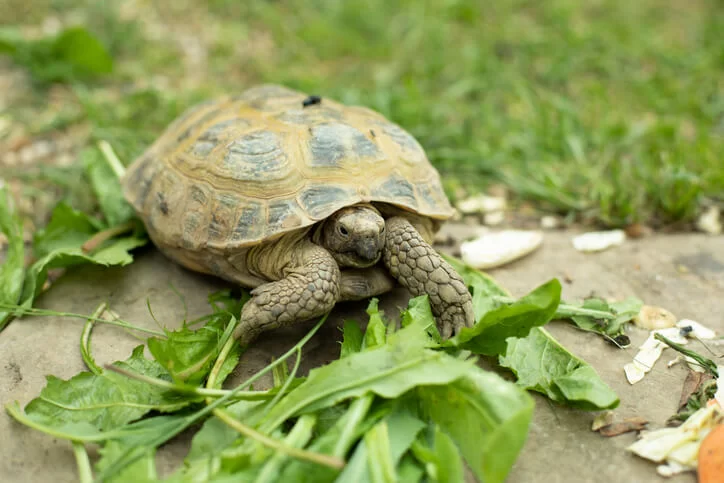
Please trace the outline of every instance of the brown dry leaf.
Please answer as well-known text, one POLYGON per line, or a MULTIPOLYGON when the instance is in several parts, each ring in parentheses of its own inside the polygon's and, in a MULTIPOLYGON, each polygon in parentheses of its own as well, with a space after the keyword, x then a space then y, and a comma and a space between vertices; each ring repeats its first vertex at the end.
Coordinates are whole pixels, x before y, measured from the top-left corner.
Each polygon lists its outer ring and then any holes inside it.
POLYGON ((644 430, 648 423, 648 421, 640 417, 633 417, 631 418, 627 418, 620 422, 614 423, 601 427, 598 431, 600 434, 606 437, 612 437, 629 432, 644 430))
POLYGON ((686 405, 690 397, 699 390, 700 386, 712 378, 712 376, 708 373, 704 373, 690 370, 684 382, 678 407, 678 411, 681 411, 686 405))

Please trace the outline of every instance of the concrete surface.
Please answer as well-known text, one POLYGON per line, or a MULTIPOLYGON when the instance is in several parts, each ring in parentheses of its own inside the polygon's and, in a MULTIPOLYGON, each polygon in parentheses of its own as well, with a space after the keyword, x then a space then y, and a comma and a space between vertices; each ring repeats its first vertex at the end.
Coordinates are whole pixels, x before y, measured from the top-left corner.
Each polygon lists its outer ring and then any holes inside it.
MULTIPOLYGON (((569 234, 547 232, 543 247, 536 254, 490 273, 517 295, 523 294, 554 276, 564 281, 564 298, 577 301, 593 292, 601 296, 620 298, 635 295, 647 303, 668 308, 679 318, 691 318, 724 333, 724 320, 721 313, 724 302, 724 238, 690 234, 661 236, 635 241, 599 254, 581 254, 572 249, 569 234)), ((152 248, 139 254, 135 263, 123 269, 84 268, 68 274, 39 300, 38 306, 66 312, 90 313, 104 300, 125 319, 141 325, 156 327, 145 306, 148 296, 158 321, 174 328, 184 316, 183 306, 172 286, 185 297, 190 318, 207 312, 206 294, 225 285, 217 280, 189 272, 167 261, 152 248)), ((655 466, 630 454, 623 449, 635 439, 633 433, 606 439, 589 430, 594 414, 567 409, 536 396, 536 410, 528 441, 508 480, 512 482, 604 482, 615 481, 648 482, 664 481, 655 474, 655 466)), ((0 336, 0 404, 16 400, 23 405, 39 394, 48 373, 66 379, 84 369, 78 347, 82 320, 51 317, 31 317, 14 321, 0 336)), ((563 323, 551 323, 549 329, 567 348, 593 365, 605 381, 616 390, 622 401, 616 412, 619 417, 643 416, 659 428, 675 410, 687 369, 678 365, 667 370, 665 362, 674 356, 669 352, 643 381, 632 387, 626 381, 621 367, 632 358, 647 334, 635 330, 631 332, 632 347, 624 351, 613 348, 596 336, 578 331, 563 323)), ((4 413, 0 418, 0 482, 69 482, 78 480, 70 444, 21 426, 4 413)), ((337 326, 346 316, 364 320, 364 303, 337 306, 326 326, 312 339, 305 352, 303 371, 336 358, 340 336, 337 326)), ((267 364, 271 357, 288 349, 309 326, 274 333, 259 341, 244 357, 232 379, 240 379, 267 364)), ((93 351, 100 364, 126 358, 140 341, 117 327, 98 326, 93 333, 93 351)), ((182 460, 189 435, 184 435, 158 452, 160 470, 166 474, 182 460)), ((402 289, 382 297, 381 306, 391 315, 409 299, 402 289)), ((693 474, 669 479, 673 482, 694 482, 693 474)), ((467 231, 466 227, 452 226, 448 229, 459 236, 467 231)))

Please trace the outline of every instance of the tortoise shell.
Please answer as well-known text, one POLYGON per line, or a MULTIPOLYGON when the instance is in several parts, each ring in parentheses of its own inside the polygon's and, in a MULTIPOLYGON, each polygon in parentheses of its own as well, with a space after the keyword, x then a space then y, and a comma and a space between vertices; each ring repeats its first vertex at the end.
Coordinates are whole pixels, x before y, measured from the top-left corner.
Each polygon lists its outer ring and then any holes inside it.
POLYGON ((302 93, 275 85, 261 85, 234 96, 200 104, 188 110, 175 120, 152 146, 130 166, 123 180, 124 193, 144 221, 154 241, 163 245, 193 251, 208 247, 226 251, 255 245, 295 230, 313 225, 341 208, 362 202, 384 203, 437 220, 446 220, 454 211, 442 189, 439 175, 429 162, 421 146, 409 133, 370 109, 344 105, 325 98, 321 102, 302 93))

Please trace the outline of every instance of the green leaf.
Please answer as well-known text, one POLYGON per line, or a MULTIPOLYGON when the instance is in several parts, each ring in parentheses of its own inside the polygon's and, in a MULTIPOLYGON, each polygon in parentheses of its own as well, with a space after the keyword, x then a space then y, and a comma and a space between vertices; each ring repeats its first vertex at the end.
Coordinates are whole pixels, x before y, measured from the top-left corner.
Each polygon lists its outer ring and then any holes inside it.
POLYGON ((364 336, 358 322, 351 320, 345 320, 343 327, 343 341, 341 345, 340 355, 340 359, 344 358, 350 355, 361 351, 363 343, 364 336))
POLYGON ((191 330, 185 326, 175 331, 165 331, 166 338, 151 337, 147 341, 149 350, 158 363, 166 369, 174 381, 194 385, 199 384, 206 379, 216 359, 224 345, 231 336, 236 323, 235 317, 227 313, 218 313, 203 326, 196 330, 191 330))
POLYGON ((49 224, 34 235, 34 251, 37 258, 43 257, 54 251, 77 249, 103 227, 99 221, 82 212, 75 210, 63 201, 54 208, 49 224))
POLYGON ((286 420, 297 414, 317 411, 351 397, 358 397, 368 392, 374 393, 386 398, 394 398, 419 385, 430 385, 447 384, 465 375, 473 367, 473 361, 464 361, 456 359, 444 353, 421 348, 406 339, 403 333, 412 328, 406 328, 391 337, 388 344, 354 354, 311 371, 305 382, 292 391, 273 408, 268 413, 260 429, 267 433, 276 428, 286 420))
MULTIPOLYGON (((23 238, 23 226, 22 221, 14 206, 12 198, 7 188, 0 181, 0 233, 4 234, 7 239, 7 251, 4 259, 0 265, 0 303, 8 305, 16 305, 20 299, 25 276, 25 250, 23 238)), ((0 331, 4 328, 12 316, 11 312, 0 309, 0 331)))
POLYGON ((472 294, 474 312, 476 316, 476 320, 480 320, 483 315, 499 306, 498 297, 506 297, 510 294, 491 277, 483 272, 473 268, 456 258, 448 256, 443 256, 462 277, 472 294))
MULTIPOLYGON (((310 444, 309 450, 315 452, 334 455, 340 457, 346 457, 349 450, 365 431, 365 423, 374 423, 374 419, 367 414, 374 397, 366 395, 361 398, 354 400, 346 411, 337 421, 335 425, 310 444)), ((353 474, 351 481, 355 483, 361 483, 361 478, 351 461, 347 465, 340 475, 339 470, 298 460, 291 463, 284 471, 279 481, 292 481, 300 483, 330 483, 334 481, 341 483, 346 478, 353 474)), ((363 469, 366 456, 363 456, 360 463, 363 469)), ((358 445, 358 449, 364 445, 363 439, 358 445)), ((366 471, 361 473, 366 475, 366 471)))
POLYGON ((66 63, 72 66, 75 71, 84 75, 94 75, 110 73, 113 68, 113 62, 112 58, 106 49, 99 40, 84 28, 80 27, 75 27, 64 30, 55 40, 53 46, 53 54, 57 61, 66 63))
POLYGON ((24 285, 20 305, 27 308, 31 307, 36 296, 40 293, 47 278, 47 271, 54 268, 65 268, 85 264, 94 264, 108 266, 125 266, 134 261, 130 251, 147 243, 146 239, 132 237, 110 240, 104 248, 92 255, 83 253, 80 248, 55 249, 38 260, 29 268, 24 285))
MULTIPOLYGON (((158 481, 155 463, 155 448, 144 453, 143 457, 136 461, 105 481, 120 483, 127 482, 141 483, 154 482, 158 481)), ((118 441, 112 440, 106 443, 99 451, 101 457, 96 464, 97 471, 103 471, 111 467, 115 461, 129 449, 128 445, 118 441)))
POLYGON ((459 334, 444 343, 442 347, 460 347, 478 354, 495 355, 504 353, 506 349, 506 339, 510 337, 521 337, 527 335, 532 328, 544 325, 551 320, 560 302, 561 286, 557 279, 553 279, 512 304, 500 306, 485 313, 474 327, 462 329, 459 334))
POLYGON ((395 472, 395 466, 391 456, 389 431, 387 421, 383 420, 374 426, 364 434, 364 442, 367 449, 367 471, 373 483, 392 483, 396 481, 395 472))
MULTIPOLYGON (((101 431, 107 431, 121 427, 130 422, 138 419, 151 411, 170 412, 177 411, 195 400, 183 395, 167 393, 146 384, 107 370, 100 375, 83 372, 66 381, 52 376, 47 376, 47 384, 38 398, 32 400, 25 408, 25 413, 30 419, 46 426, 62 428, 66 425, 85 423, 101 431)), ((143 346, 138 346, 128 360, 114 364, 121 368, 153 377, 162 377, 166 372, 160 365, 143 357, 143 346)))
POLYGON ((378 308, 378 299, 372 298, 366 311, 370 318, 365 333, 362 348, 367 349, 386 344, 387 325, 383 319, 383 313, 380 312, 378 308))
POLYGON ((534 405, 532 398, 515 384, 504 380, 496 374, 475 367, 463 377, 445 386, 426 386, 417 389, 423 411, 454 440, 469 466, 481 482, 500 482, 504 481, 524 444, 532 416, 534 405))
POLYGON ((602 299, 598 298, 587 298, 581 305, 582 308, 603 312, 608 312, 613 316, 609 319, 603 319, 590 316, 581 315, 571 316, 571 321, 580 328, 585 330, 592 331, 607 335, 611 337, 615 337, 624 333, 624 324, 634 318, 639 312, 643 303, 638 299, 631 297, 619 302, 609 303, 602 299))
POLYGON ((439 426, 436 426, 434 436, 434 446, 433 450, 437 460, 437 480, 441 483, 456 483, 464 481, 464 472, 462 463, 458 449, 451 437, 441 430, 439 426))
MULTIPOLYGON (((419 326, 422 330, 413 333, 422 336, 420 341, 422 346, 432 346, 439 345, 442 341, 429 302, 429 297, 426 295, 411 298, 408 304, 408 308, 401 313, 401 327, 406 328, 414 324, 419 326)), ((408 334, 408 337, 414 334, 408 334)))
POLYGON ((98 148, 86 148, 80 155, 92 188, 108 227, 119 225, 129 221, 135 217, 135 213, 131 205, 125 200, 120 183, 115 173, 105 160, 98 148))
POLYGON ((602 381, 593 368, 584 361, 576 357, 559 344, 548 332, 541 328, 535 328, 524 338, 512 338, 508 340, 507 350, 499 359, 501 365, 511 369, 518 377, 517 383, 524 388, 542 393, 554 401, 585 410, 594 410, 611 409, 618 406, 619 400, 614 391, 602 381))
MULTIPOLYGON (((312 437, 312 433, 317 419, 316 415, 306 414, 299 418, 289 433, 284 439, 284 443, 291 447, 300 448, 304 448, 312 437)), ((278 452, 271 457, 263 466, 255 483, 269 483, 278 481, 280 470, 289 460, 290 456, 284 453, 278 452)))

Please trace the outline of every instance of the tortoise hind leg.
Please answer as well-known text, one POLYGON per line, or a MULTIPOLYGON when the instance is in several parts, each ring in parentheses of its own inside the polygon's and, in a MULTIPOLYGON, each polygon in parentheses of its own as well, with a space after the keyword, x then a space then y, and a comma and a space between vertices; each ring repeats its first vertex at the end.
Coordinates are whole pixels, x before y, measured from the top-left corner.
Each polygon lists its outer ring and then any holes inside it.
POLYGON ((326 250, 309 242, 299 246, 292 255, 293 264, 290 269, 285 270, 285 278, 264 284, 251 291, 252 298, 243 307, 239 323, 234 334, 242 346, 248 345, 262 332, 304 321, 323 315, 331 310, 339 298, 340 270, 335 260, 326 250))
POLYGON ((475 322, 471 296, 461 277, 424 239, 408 220, 403 217, 393 217, 386 220, 387 233, 383 257, 385 265, 392 275, 415 296, 426 294, 429 296, 432 312, 436 316, 439 329, 443 338, 448 338, 464 327, 471 327, 475 322))

